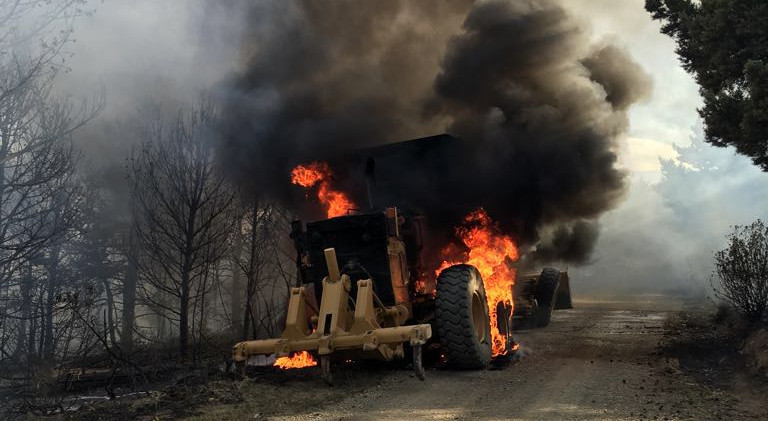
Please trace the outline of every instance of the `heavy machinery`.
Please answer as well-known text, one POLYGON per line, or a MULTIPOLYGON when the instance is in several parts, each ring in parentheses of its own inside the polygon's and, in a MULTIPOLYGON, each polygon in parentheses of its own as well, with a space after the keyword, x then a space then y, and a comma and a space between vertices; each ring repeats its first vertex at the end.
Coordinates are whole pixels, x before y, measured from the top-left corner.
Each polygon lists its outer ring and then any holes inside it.
MULTIPOLYGON (((464 369, 482 369, 491 362, 491 340, 489 314, 482 277, 477 269, 470 265, 460 264, 443 269, 435 281, 435 291, 425 293, 416 288, 425 269, 420 257, 424 224, 422 215, 401 213, 395 208, 388 208, 381 212, 343 216, 307 223, 293 222, 292 235, 297 251, 297 266, 303 286, 291 288, 284 333, 280 338, 242 342, 233 347, 233 360, 242 363, 251 356, 273 354, 285 356, 298 351, 308 351, 319 356, 323 378, 332 383, 331 359, 377 358, 387 361, 404 357, 409 350, 416 377, 424 380, 423 347, 429 343, 439 347, 449 366, 464 369)), ((515 299, 514 314, 502 304, 495 309, 500 332, 507 337, 508 350, 513 350, 512 327, 522 326, 522 321, 534 326, 546 326, 553 309, 571 307, 567 273, 545 268, 540 275, 521 276, 513 295, 515 299)))
POLYGON ((549 325, 553 310, 572 309, 570 290, 570 281, 567 271, 561 271, 551 268, 544 268, 540 273, 523 275, 518 277, 514 286, 514 312, 511 324, 515 330, 531 328, 545 327, 549 325))
POLYGON ((280 338, 242 342, 233 347, 234 362, 244 363, 250 356, 273 354, 284 356, 300 351, 307 351, 319 357, 325 381, 331 382, 330 368, 332 357, 340 359, 375 358, 389 361, 411 355, 417 378, 424 379, 422 356, 426 345, 430 350, 437 348, 448 364, 454 368, 479 369, 487 367, 492 360, 490 322, 492 310, 507 355, 516 348, 511 335, 512 329, 547 326, 553 309, 570 307, 570 293, 567 273, 545 268, 540 274, 519 276, 513 291, 514 310, 503 303, 489 310, 482 277, 477 268, 462 263, 445 268, 435 277, 436 261, 427 255, 428 243, 438 237, 428 232, 427 216, 409 209, 403 183, 417 191, 431 191, 419 168, 437 168, 463 153, 466 143, 446 134, 354 152, 339 167, 364 169, 365 186, 360 189, 368 192, 368 211, 308 222, 294 221, 291 234, 297 253, 297 269, 302 286, 291 288, 284 333, 280 338), (386 208, 378 206, 375 199, 388 204, 386 208), (431 288, 421 288, 426 281, 431 288))

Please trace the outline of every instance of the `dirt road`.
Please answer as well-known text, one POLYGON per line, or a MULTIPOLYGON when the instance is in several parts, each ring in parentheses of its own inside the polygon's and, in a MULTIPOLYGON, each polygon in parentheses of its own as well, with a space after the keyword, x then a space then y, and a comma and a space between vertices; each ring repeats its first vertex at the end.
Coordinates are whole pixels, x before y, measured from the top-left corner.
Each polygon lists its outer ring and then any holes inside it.
MULTIPOLYGON (((768 419, 768 403, 735 395, 697 383, 691 376, 680 371, 677 362, 656 351, 662 340, 665 320, 681 308, 679 304, 668 302, 660 304, 653 299, 646 302, 577 302, 574 310, 556 312, 551 326, 545 329, 518 333, 517 338, 523 345, 524 358, 505 370, 457 372, 444 370, 428 370, 427 381, 421 383, 405 370, 381 374, 373 383, 359 385, 363 374, 354 372, 340 374, 344 380, 327 396, 327 404, 320 400, 311 405, 298 405, 300 409, 268 415, 272 410, 252 414, 254 418, 277 420, 465 420, 478 419, 501 420, 603 420, 678 419, 704 420, 713 419, 768 419)), ((313 381, 302 388, 323 387, 313 381)), ((203 418, 216 418, 212 412, 203 418)))
POLYGON ((236 381, 223 377, 207 379, 192 378, 140 397, 85 405, 78 411, 65 413, 58 420, 125 420, 138 421, 188 419, 211 421, 256 419, 261 420, 475 420, 768 420, 768 381, 747 374, 737 350, 741 342, 727 325, 715 328, 710 313, 662 297, 646 297, 635 301, 575 302, 576 309, 556 312, 549 328, 515 333, 522 346, 521 359, 503 370, 463 371, 428 369, 426 382, 417 381, 410 370, 353 363, 334 370, 335 387, 326 387, 321 379, 318 368, 282 371, 269 368, 252 370, 248 378, 236 381))

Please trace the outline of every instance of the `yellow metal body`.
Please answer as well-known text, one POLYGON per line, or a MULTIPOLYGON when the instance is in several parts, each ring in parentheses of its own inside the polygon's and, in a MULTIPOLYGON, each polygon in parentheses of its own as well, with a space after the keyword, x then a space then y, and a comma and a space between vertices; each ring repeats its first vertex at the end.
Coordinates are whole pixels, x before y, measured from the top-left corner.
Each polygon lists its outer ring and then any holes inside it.
POLYGON ((388 360, 403 356, 403 343, 407 342, 414 346, 423 345, 432 335, 430 324, 402 325, 409 317, 409 310, 404 303, 393 306, 384 306, 373 291, 373 283, 371 279, 358 281, 354 310, 350 310, 349 305, 350 278, 346 275, 339 275, 338 265, 334 249, 326 249, 325 253, 329 274, 323 281, 323 292, 318 313, 312 320, 316 320, 316 326, 311 326, 307 314, 306 288, 302 287, 291 288, 284 333, 280 338, 240 342, 233 347, 233 361, 243 362, 253 355, 269 355, 286 356, 295 351, 312 351, 321 356, 326 356, 336 351, 358 349, 373 352, 375 356, 388 360))

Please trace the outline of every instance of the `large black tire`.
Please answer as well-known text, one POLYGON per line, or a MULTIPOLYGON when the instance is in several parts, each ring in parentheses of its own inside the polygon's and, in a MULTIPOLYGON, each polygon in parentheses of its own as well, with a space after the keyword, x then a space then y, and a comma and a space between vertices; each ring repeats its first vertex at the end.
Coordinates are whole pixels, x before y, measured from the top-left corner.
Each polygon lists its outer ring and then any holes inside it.
POLYGON ((435 308, 435 326, 449 366, 462 369, 483 369, 489 365, 491 358, 491 341, 489 312, 482 277, 474 266, 460 264, 452 266, 443 270, 437 278, 435 308))
POLYGON ((541 273, 536 284, 534 296, 537 303, 537 309, 535 315, 535 322, 538 327, 544 327, 549 325, 554 305, 555 295, 559 285, 560 275, 560 271, 552 268, 544 268, 541 273))

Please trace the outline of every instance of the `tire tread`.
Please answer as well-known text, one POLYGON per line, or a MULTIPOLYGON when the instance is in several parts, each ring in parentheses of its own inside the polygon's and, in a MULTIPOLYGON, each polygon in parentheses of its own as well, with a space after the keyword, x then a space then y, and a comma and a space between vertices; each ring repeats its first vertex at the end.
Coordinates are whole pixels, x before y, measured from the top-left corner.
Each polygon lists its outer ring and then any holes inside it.
MULTIPOLYGON (((465 369, 483 369, 489 364, 491 355, 489 334, 488 341, 482 343, 477 340, 472 321, 471 299, 467 299, 471 280, 471 271, 475 271, 482 288, 482 279, 474 267, 467 265, 456 265, 445 269, 440 274, 437 281, 437 294, 435 302, 436 309, 435 318, 436 329, 450 366, 465 369)), ((484 300, 484 289, 482 295, 484 300)))

